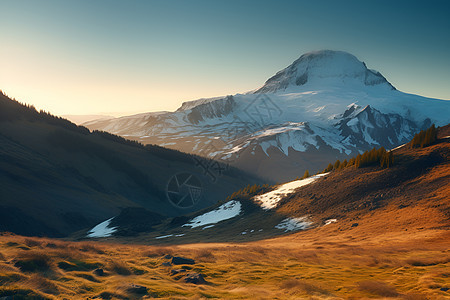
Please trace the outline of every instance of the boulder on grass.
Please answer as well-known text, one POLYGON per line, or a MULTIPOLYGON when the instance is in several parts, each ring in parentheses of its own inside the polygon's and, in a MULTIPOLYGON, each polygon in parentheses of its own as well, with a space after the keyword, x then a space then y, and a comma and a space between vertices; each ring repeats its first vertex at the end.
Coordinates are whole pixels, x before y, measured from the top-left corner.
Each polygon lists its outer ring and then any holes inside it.
POLYGON ((127 291, 131 293, 144 295, 148 293, 147 287, 135 284, 131 284, 131 285, 127 287, 127 291))
POLYGON ((95 275, 100 276, 104 276, 105 274, 103 269, 99 268, 98 268, 93 271, 95 275))
POLYGON ((205 284, 207 283, 204 278, 202 274, 198 273, 190 273, 185 276, 184 280, 186 283, 201 284, 205 284))
POLYGON ((187 264, 195 264, 195 261, 192 259, 185 258, 181 257, 172 257, 172 264, 176 265, 187 264))

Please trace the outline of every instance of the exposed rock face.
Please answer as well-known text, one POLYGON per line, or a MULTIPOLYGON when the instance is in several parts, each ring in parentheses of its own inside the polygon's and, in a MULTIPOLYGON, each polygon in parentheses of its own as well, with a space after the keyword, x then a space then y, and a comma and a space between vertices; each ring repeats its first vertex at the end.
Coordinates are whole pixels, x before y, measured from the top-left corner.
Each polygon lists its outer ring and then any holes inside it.
POLYGON ((192 259, 180 257, 173 257, 171 262, 175 265, 190 264, 195 264, 195 261, 192 259))
POLYGON ((228 114, 232 111, 235 106, 235 104, 233 96, 227 96, 225 98, 211 102, 210 102, 193 107, 188 114, 187 117, 190 123, 197 124, 201 121, 212 118, 221 117, 228 114))
POLYGON ((345 141, 362 148, 367 148, 374 144, 382 145, 389 149, 393 148, 397 145, 408 142, 410 137, 422 129, 431 126, 431 119, 426 119, 422 124, 418 124, 397 114, 384 114, 377 110, 372 108, 368 105, 361 111, 357 113, 348 113, 353 107, 346 111, 347 117, 343 118, 338 125, 341 135, 345 141))
POLYGON ((145 295, 149 292, 148 291, 147 287, 140 285, 135 284, 131 284, 131 285, 127 287, 127 291, 131 293, 143 295, 145 295))

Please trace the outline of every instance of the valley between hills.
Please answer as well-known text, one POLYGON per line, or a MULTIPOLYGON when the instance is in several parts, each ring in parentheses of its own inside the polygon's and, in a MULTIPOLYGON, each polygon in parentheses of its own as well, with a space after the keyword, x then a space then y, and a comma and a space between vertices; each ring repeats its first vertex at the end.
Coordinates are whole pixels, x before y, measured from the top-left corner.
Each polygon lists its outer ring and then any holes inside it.
POLYGON ((395 162, 391 168, 381 168, 377 165, 333 171, 281 198, 271 217, 264 209, 243 210, 240 216, 217 223, 213 229, 185 229, 183 236, 174 237, 180 228, 159 228, 156 233, 142 233, 132 237, 110 236, 94 241, 77 236, 61 239, 29 237, 5 233, 1 235, 0 254, 0 296, 4 299, 202 299, 210 298, 259 299, 445 299, 449 297, 450 236, 449 232, 450 126, 438 128, 437 140, 429 146, 414 148, 407 144, 393 151, 395 162), (271 223, 275 215, 296 216, 310 215, 311 228, 304 230, 275 235, 271 234, 242 238, 241 230, 255 225, 254 221, 271 223), (162 233, 175 235, 166 239, 154 239, 162 233))

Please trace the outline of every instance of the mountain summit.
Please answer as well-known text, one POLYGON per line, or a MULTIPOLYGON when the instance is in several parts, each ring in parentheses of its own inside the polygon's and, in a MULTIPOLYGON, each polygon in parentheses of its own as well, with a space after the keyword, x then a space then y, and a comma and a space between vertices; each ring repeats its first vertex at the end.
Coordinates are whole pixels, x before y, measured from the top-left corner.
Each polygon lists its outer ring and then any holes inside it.
POLYGON ((352 84, 370 86, 374 86, 379 85, 391 89, 395 89, 386 79, 386 78, 377 71, 368 69, 364 62, 359 61, 354 55, 342 51, 322 50, 307 53, 303 55, 286 68, 278 72, 266 81, 266 83, 255 93, 268 93, 281 91, 305 85, 333 85, 352 84))

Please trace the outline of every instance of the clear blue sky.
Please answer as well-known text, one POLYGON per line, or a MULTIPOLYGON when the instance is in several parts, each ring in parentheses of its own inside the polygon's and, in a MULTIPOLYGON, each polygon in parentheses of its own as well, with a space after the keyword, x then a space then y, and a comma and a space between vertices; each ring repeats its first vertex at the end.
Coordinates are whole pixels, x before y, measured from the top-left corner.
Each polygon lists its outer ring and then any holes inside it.
POLYGON ((0 88, 13 97, 57 114, 79 114, 112 113, 117 115, 159 110, 175 110, 183 101, 248 91, 259 87, 273 74, 288 65, 302 54, 311 50, 329 49, 349 51, 367 63, 368 67, 377 69, 399 90, 435 98, 450 99, 450 1, 244 1, 170 1, 119 1, 105 0, 71 1, 0 0, 0 88))

